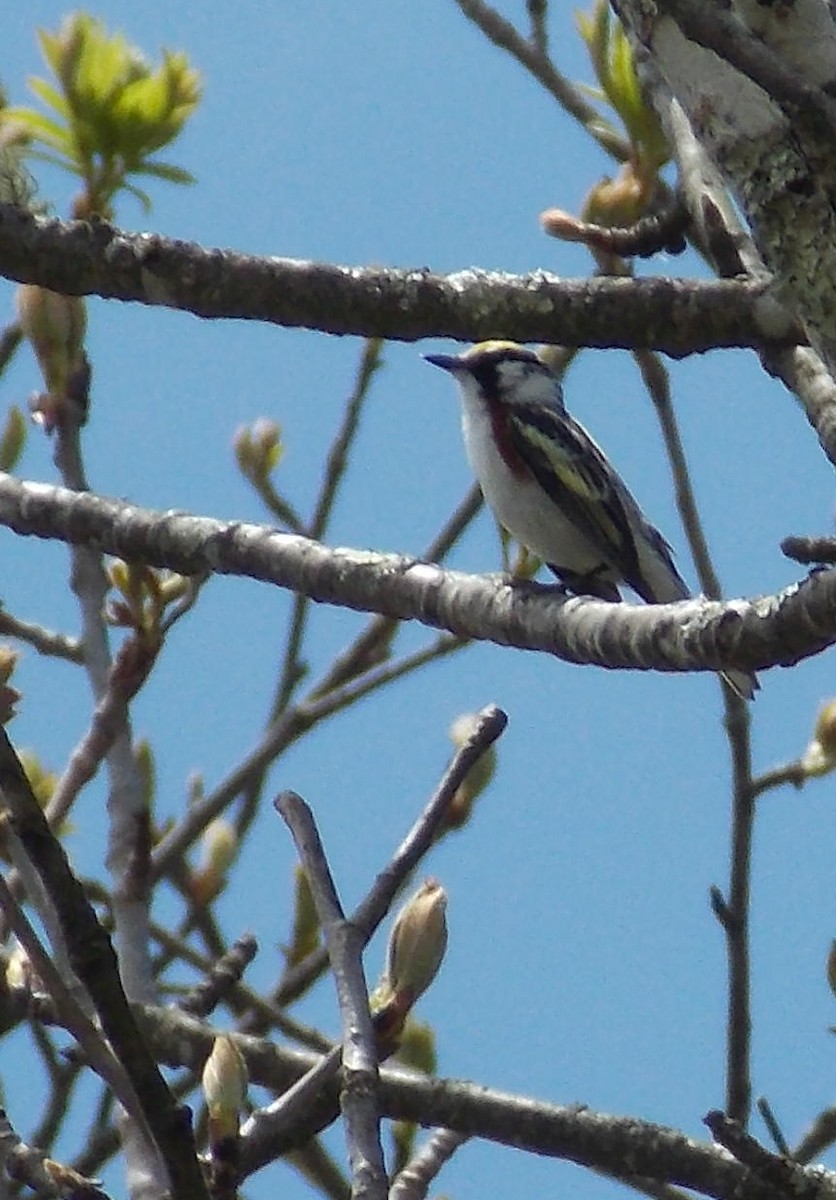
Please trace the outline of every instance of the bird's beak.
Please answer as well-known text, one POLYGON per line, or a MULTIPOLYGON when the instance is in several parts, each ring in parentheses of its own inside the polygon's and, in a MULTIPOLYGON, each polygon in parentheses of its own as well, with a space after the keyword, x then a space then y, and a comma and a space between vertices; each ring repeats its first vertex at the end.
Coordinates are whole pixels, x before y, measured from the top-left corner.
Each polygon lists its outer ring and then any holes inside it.
POLYGON ((426 361, 449 372, 454 372, 462 367, 461 361, 459 357, 454 355, 436 354, 422 355, 426 361))

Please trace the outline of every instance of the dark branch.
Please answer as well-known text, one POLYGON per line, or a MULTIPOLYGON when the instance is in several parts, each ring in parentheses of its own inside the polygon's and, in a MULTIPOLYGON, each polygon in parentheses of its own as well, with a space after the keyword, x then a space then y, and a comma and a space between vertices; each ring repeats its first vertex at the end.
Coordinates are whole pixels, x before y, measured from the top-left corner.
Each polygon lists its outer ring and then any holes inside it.
POLYGON ((240 318, 343 334, 411 341, 431 336, 475 341, 496 337, 596 347, 653 348, 677 357, 714 348, 793 344, 805 338, 773 303, 763 307, 765 284, 742 281, 702 282, 670 278, 565 280, 542 272, 520 277, 474 270, 441 277, 424 268, 409 270, 360 268, 241 254, 148 234, 128 234, 104 222, 60 222, 0 204, 0 274, 17 281, 37 283, 64 294, 89 294, 185 310, 205 318, 240 318))
POLYGON ((188 1111, 177 1106, 138 1029, 123 990, 113 947, 68 862, 64 849, 51 832, 18 758, 4 730, 0 728, 0 791, 14 830, 32 862, 59 917, 71 965, 91 999, 112 1049, 126 1072, 139 1099, 150 1130, 168 1170, 174 1197, 199 1199, 207 1194, 196 1158, 188 1111))

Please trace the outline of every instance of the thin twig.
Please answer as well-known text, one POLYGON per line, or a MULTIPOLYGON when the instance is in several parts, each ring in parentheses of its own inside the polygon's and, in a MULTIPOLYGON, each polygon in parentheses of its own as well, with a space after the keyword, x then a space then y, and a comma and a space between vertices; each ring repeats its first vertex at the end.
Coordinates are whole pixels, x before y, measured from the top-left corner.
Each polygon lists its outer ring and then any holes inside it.
POLYGON ((806 1170, 804 1166, 781 1155, 770 1152, 746 1131, 742 1124, 720 1111, 714 1110, 705 1115, 704 1121, 717 1141, 726 1149, 775 1195, 790 1200, 832 1200, 836 1192, 836 1178, 830 1172, 806 1170))
POLYGON ((792 1158, 792 1152, 769 1102, 764 1096, 759 1096, 756 1102, 757 1108, 774 1142, 777 1153, 787 1158, 792 1158))
POLYGON ((750 782, 750 797, 754 799, 766 792, 789 784, 800 790, 807 780, 807 774, 800 760, 793 760, 762 773, 752 778, 750 782))
POLYGON ((127 708, 126 693, 114 678, 102 692, 94 709, 88 728, 71 752, 64 770, 51 795, 45 811, 47 819, 53 829, 57 828, 66 817, 83 787, 94 778, 118 738, 124 733, 127 708))
POLYGON ((304 521, 293 505, 277 490, 268 476, 262 476, 255 478, 247 476, 250 480, 267 511, 271 515, 290 532, 303 535, 306 527, 304 521))
POLYGON ((240 1137, 245 1141, 256 1139, 267 1141, 275 1140, 283 1131, 292 1127, 301 1116, 309 1111, 315 1098, 320 1095, 325 1084, 335 1077, 341 1067, 343 1051, 342 1044, 337 1044, 293 1084, 270 1104, 254 1111, 241 1128, 240 1137))
POLYGON ((224 1002, 240 982, 247 967, 257 955, 258 947, 255 937, 249 934, 237 940, 229 950, 216 960, 208 963, 204 978, 184 996, 180 999, 179 1006, 183 1011, 199 1017, 208 1017, 220 1003, 224 1002))
POLYGON ((433 1132, 429 1139, 398 1174, 389 1190, 389 1200, 424 1200, 431 1184, 444 1166, 468 1139, 467 1135, 447 1129, 440 1129, 433 1132))
POLYGON ((782 540, 780 548, 787 557, 804 564, 836 564, 836 538, 830 537, 814 537, 788 536, 782 540))
MULTIPOLYGON (((296 1020, 245 983, 239 980, 232 989, 228 999, 228 1006, 237 1015, 255 1016, 261 1031, 274 1027, 285 1036, 314 1051, 325 1054, 333 1048, 333 1042, 315 1029, 296 1020)), ((179 959, 195 969, 207 975, 212 969, 212 961, 192 948, 188 943, 172 934, 162 926, 152 922, 152 935, 167 951, 171 959, 179 959)))
POLYGON ((732 759, 732 822, 730 878, 726 906, 728 917, 722 924, 726 939, 729 976, 727 1027, 726 1114, 746 1127, 751 1109, 751 1009, 750 942, 750 903, 752 844, 755 809, 752 785, 751 746, 750 736, 751 722, 748 704, 724 687, 725 719, 732 759))
MULTIPOLYGON (((728 899, 722 903, 726 917, 721 922, 725 933, 729 966, 729 987, 727 1029, 727 1113, 745 1125, 751 1105, 750 1038, 749 910, 752 835, 754 816, 750 738, 750 717, 747 704, 725 686, 724 690, 725 722, 732 760, 732 825, 731 870, 728 899)), ((702 589, 707 595, 720 599, 721 588, 704 533, 670 396, 667 373, 652 352, 638 351, 635 355, 656 409, 675 483, 677 502, 702 589)), ((715 915, 721 912, 715 903, 715 915)))
MULTIPOLYGON (((327 717, 349 706, 379 688, 463 646, 466 641, 443 633, 425 648, 408 655, 394 664, 378 665, 388 651, 388 642, 397 630, 400 622, 378 615, 372 618, 347 651, 336 659, 324 677, 310 689, 304 702, 286 711, 265 732, 259 744, 217 788, 190 807, 180 823, 164 837, 152 854, 152 878, 170 870, 175 859, 182 856, 202 830, 245 790, 253 777, 259 777, 270 763, 299 737, 327 717)), ((443 527, 427 547, 423 557, 428 561, 441 560, 457 542, 482 507, 482 498, 478 485, 473 485, 443 527)))
POLYGON ((525 0, 530 23, 530 40, 541 55, 546 58, 548 52, 548 30, 547 26, 548 8, 548 0, 525 0))
MULTIPOLYGON (((332 441, 326 460, 324 475, 309 527, 304 532, 313 539, 321 540, 326 532, 340 485, 347 468, 351 447, 358 431, 361 412, 369 393, 373 377, 380 365, 383 342, 378 339, 368 339, 364 345, 353 390, 347 401, 341 422, 332 441)), ((298 592, 294 599, 290 630, 270 719, 274 720, 286 709, 291 697, 303 674, 300 656, 307 618, 311 602, 308 596, 298 592)), ((264 778, 255 780, 249 791, 259 791, 264 778)))
MULTIPOLYGON (((149 882, 150 820, 143 783, 133 751, 128 704, 133 692, 124 682, 122 667, 131 647, 126 641, 114 660, 104 613, 109 582, 100 549, 92 544, 78 544, 71 548, 71 585, 80 605, 85 669, 97 705, 87 738, 70 764, 78 773, 73 781, 65 770, 63 799, 69 804, 77 793, 76 780, 87 781, 104 760, 108 774, 107 809, 107 867, 113 879, 112 911, 118 938, 119 976, 129 999, 149 1001, 156 995, 149 940, 149 882)), ((85 493, 89 487, 82 452, 81 434, 89 402, 89 365, 78 393, 65 395, 55 430, 55 462, 67 487, 85 493)), ((159 1186, 167 1186, 153 1143, 142 1137, 134 1138, 126 1126, 125 1141, 127 1163, 142 1175, 156 1178, 159 1186)), ((174 1171, 192 1175, 186 1154, 183 1168, 174 1162, 174 1171)), ((157 1141, 157 1148, 167 1164, 171 1156, 171 1145, 166 1154, 157 1141)), ((57 809, 61 798, 53 797, 57 809)))
MULTIPOLYGON (((335 658, 324 677, 310 689, 307 700, 317 700, 388 658, 392 641, 399 627, 399 622, 389 617, 374 616, 346 650, 335 658)), ((442 562, 484 506, 479 484, 474 484, 437 534, 423 551, 421 559, 428 562, 442 562)))
POLYGON ((83 663, 83 650, 81 642, 76 638, 54 632, 41 626, 15 617, 4 609, 0 608, 0 634, 26 643, 45 656, 64 659, 76 663, 83 663))
POLYGON ((42 1148, 24 1143, 11 1125, 5 1112, 0 1108, 0 1173, 4 1182, 3 1192, 4 1196, 11 1194, 7 1181, 23 1182, 37 1197, 71 1197, 75 1200, 108 1200, 107 1195, 100 1189, 99 1181, 82 1176, 71 1169, 47 1157, 42 1148))
POLYGON ((701 589, 704 594, 714 599, 721 599, 721 587, 709 550, 692 485, 690 473, 671 398, 668 372, 657 355, 650 351, 636 350, 634 355, 657 415, 675 488, 676 503, 694 562, 701 589))
POLYGON ((4 878, 0 873, 0 905, 11 928, 24 949, 53 1003, 59 1020, 81 1046, 90 1065, 112 1089, 128 1112, 147 1130, 147 1123, 134 1089, 122 1065, 114 1056, 101 1034, 91 1022, 71 994, 63 977, 56 967, 13 895, 4 878))
MULTIPOLYGON (((387 865, 379 874, 371 890, 352 914, 351 922, 361 927, 369 938, 382 920, 402 885, 430 848, 444 822, 450 804, 469 771, 487 749, 502 733, 507 723, 507 715, 495 706, 489 705, 478 714, 470 737, 456 751, 427 805, 387 865)), ((321 948, 310 954, 286 974, 274 997, 276 1004, 286 1004, 320 974, 327 959, 325 951, 321 948)))
POLYGON ((455 0, 460 9, 493 43, 513 56, 557 101, 566 112, 578 121, 587 133, 618 161, 626 161, 630 156, 630 145, 609 127, 598 112, 583 97, 579 89, 564 77, 540 48, 522 36, 510 22, 481 0, 455 0))
POLYGON ((68 861, 62 846, 51 832, 5 730, 0 727, 0 790, 11 813, 14 829, 42 879, 59 918, 72 967, 89 994, 108 1041, 131 1082, 155 1144, 167 1168, 176 1198, 189 1196, 196 1200, 206 1196, 204 1181, 197 1163, 188 1115, 176 1108, 163 1078, 138 1029, 124 993, 114 950, 68 861))
POLYGON ((266 731, 258 745, 213 792, 207 794, 189 808, 176 826, 170 830, 152 852, 152 875, 155 879, 170 869, 170 864, 183 855, 209 823, 215 818, 241 793, 252 773, 260 771, 303 734, 330 715, 346 708, 388 682, 458 649, 466 643, 461 639, 445 633, 428 645, 396 663, 379 667, 312 702, 305 702, 291 708, 271 727, 266 731))
POLYGON ((327 457, 325 474, 310 525, 308 536, 320 541, 326 533, 340 484, 347 469, 350 451, 358 431, 360 418, 364 404, 369 394, 373 378, 382 365, 383 340, 371 338, 364 343, 354 388, 347 402, 342 421, 332 441, 327 457))
POLYGON ((830 1107, 817 1114, 811 1125, 792 1152, 792 1158, 801 1163, 807 1163, 821 1158, 825 1151, 836 1142, 836 1107, 830 1107))
MULTIPOLYGON (((38 1123, 29 1131, 32 1144, 48 1153, 61 1133, 69 1114, 75 1110, 73 1099, 75 1086, 82 1072, 82 1062, 73 1060, 62 1062, 53 1076, 49 1100, 39 1115, 38 1123)), ((112 1095, 108 1087, 104 1089, 112 1095)))

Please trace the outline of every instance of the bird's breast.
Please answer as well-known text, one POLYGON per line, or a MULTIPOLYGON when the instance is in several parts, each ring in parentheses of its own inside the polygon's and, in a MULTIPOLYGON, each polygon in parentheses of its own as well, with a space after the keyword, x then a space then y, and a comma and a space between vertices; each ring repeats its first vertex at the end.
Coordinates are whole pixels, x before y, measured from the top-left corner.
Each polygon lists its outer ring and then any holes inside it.
POLYGON ((501 525, 514 537, 546 562, 561 565, 581 574, 600 567, 600 556, 539 485, 511 443, 506 427, 500 426, 503 436, 497 437, 496 415, 482 402, 465 402, 463 409, 463 434, 469 460, 488 504, 501 525))

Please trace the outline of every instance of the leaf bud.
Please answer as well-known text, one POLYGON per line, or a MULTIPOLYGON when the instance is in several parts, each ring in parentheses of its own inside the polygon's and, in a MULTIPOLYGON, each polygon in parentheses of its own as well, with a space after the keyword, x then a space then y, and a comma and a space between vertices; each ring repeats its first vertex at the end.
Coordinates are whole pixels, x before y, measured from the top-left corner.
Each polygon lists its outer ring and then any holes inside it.
POLYGON ((435 879, 427 879, 400 911, 391 932, 388 945, 385 978, 393 1003, 399 1011, 405 1014, 432 983, 440 967, 447 945, 446 907, 447 899, 444 889, 435 879))
POLYGON ((816 722, 811 740, 801 757, 801 767, 806 777, 819 777, 830 773, 836 766, 836 700, 830 700, 821 706, 816 722))
POLYGON ((83 345, 86 328, 86 309, 82 297, 63 295, 33 284, 23 284, 18 288, 17 299, 18 316, 22 332, 33 347, 49 394, 56 400, 66 396, 71 382, 84 360, 83 345))
POLYGON ((202 1074, 202 1086, 209 1114, 211 1129, 211 1138, 213 1142, 222 1138, 238 1135, 239 1115, 245 1103, 248 1080, 248 1075, 245 1060, 229 1034, 221 1034, 215 1038, 212 1050, 205 1064, 202 1074))

